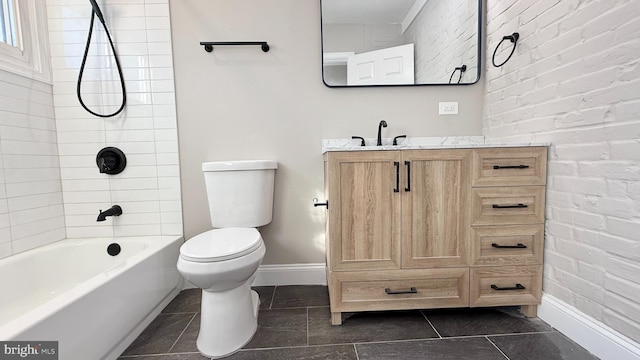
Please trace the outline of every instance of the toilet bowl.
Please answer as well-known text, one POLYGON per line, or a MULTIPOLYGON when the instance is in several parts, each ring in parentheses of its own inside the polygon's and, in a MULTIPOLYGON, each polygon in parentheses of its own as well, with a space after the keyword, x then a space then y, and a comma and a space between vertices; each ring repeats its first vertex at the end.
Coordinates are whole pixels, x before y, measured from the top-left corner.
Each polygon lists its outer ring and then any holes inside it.
POLYGON ((202 290, 201 321, 196 347, 205 357, 220 358, 233 354, 249 342, 256 331, 259 302, 258 294, 250 288, 266 251, 261 235, 256 228, 271 223, 275 171, 278 162, 267 160, 246 160, 242 161, 208 162, 201 165, 205 178, 211 223, 215 229, 201 233, 186 241, 181 247, 177 267, 185 279, 202 290))
POLYGON ((207 357, 218 358, 231 355, 249 342, 256 330, 259 301, 257 293, 250 288, 258 268, 265 254, 265 247, 259 232, 254 228, 227 228, 207 231, 189 240, 182 245, 178 262, 178 269, 189 282, 202 289, 201 319, 200 330, 197 341, 197 349, 207 357))

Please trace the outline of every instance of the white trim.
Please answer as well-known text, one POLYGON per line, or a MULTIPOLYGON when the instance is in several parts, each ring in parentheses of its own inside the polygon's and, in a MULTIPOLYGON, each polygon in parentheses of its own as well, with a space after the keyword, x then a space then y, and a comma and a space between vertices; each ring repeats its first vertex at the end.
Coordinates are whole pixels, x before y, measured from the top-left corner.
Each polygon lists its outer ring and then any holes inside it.
POLYGON ((604 360, 612 359, 619 360, 640 360, 640 345, 627 337, 623 335, 599 321, 583 313, 571 306, 548 294, 544 294, 542 298, 542 302, 538 309, 538 317, 595 355, 604 360))
POLYGON ((39 0, 20 0, 15 4, 18 12, 18 37, 21 39, 19 47, 3 44, 0 47, 0 69, 36 80, 42 81, 51 84, 52 79, 51 77, 50 52, 48 40, 46 5, 45 1, 39 0))
POLYGON ((356 53, 352 52, 334 52, 330 53, 323 53, 323 66, 341 66, 339 65, 347 66, 347 60, 349 56, 352 56, 356 53))
POLYGON ((324 263, 313 263, 309 264, 293 264, 271 265, 261 265, 258 270, 256 278, 253 284, 255 286, 294 285, 326 285, 326 267, 324 263))
MULTIPOLYGON (((261 265, 257 271, 257 274, 252 286, 272 286, 295 285, 326 285, 326 267, 324 263, 312 263, 308 264, 293 264, 271 265, 261 265)), ((185 280, 183 290, 195 288, 197 287, 185 280)))
POLYGON ((405 34, 404 33, 415 19, 424 6, 426 4, 427 0, 416 0, 411 7, 404 18, 401 23, 402 28, 401 29, 402 33, 405 34))

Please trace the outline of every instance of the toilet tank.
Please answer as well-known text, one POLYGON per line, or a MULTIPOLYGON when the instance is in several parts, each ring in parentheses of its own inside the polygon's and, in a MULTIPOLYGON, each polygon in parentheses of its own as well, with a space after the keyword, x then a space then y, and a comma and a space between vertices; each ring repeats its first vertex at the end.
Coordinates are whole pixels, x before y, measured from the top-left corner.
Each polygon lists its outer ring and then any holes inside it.
POLYGON ((240 161, 228 161, 206 162, 201 165, 204 173, 211 223, 214 228, 243 227, 258 227, 270 223, 272 219, 274 184, 275 171, 278 165, 276 161, 270 160, 244 160, 240 161))

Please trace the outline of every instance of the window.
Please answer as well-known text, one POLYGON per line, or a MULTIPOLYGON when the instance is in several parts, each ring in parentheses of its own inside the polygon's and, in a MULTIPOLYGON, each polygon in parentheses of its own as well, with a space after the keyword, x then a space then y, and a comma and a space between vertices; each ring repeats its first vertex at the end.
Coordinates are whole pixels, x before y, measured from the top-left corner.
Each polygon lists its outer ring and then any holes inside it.
POLYGON ((42 0, 0 0, 0 69, 4 70, 39 80, 50 82, 50 59, 47 38, 47 31, 46 2, 42 0))
POLYGON ((0 11, 0 41, 4 43, 12 46, 17 47, 18 41, 17 37, 16 24, 15 7, 12 0, 1 0, 0 11))

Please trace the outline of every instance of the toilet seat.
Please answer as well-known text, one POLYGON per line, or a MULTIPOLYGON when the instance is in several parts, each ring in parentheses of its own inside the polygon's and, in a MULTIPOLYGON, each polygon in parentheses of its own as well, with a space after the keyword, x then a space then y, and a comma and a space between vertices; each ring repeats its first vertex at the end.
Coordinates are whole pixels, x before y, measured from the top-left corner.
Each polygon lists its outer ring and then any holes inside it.
POLYGON ((215 229, 199 234, 185 242, 180 249, 180 257, 186 261, 199 262, 216 262, 238 258, 253 252, 262 246, 262 239, 259 232, 254 228, 226 228, 224 229, 215 229))

